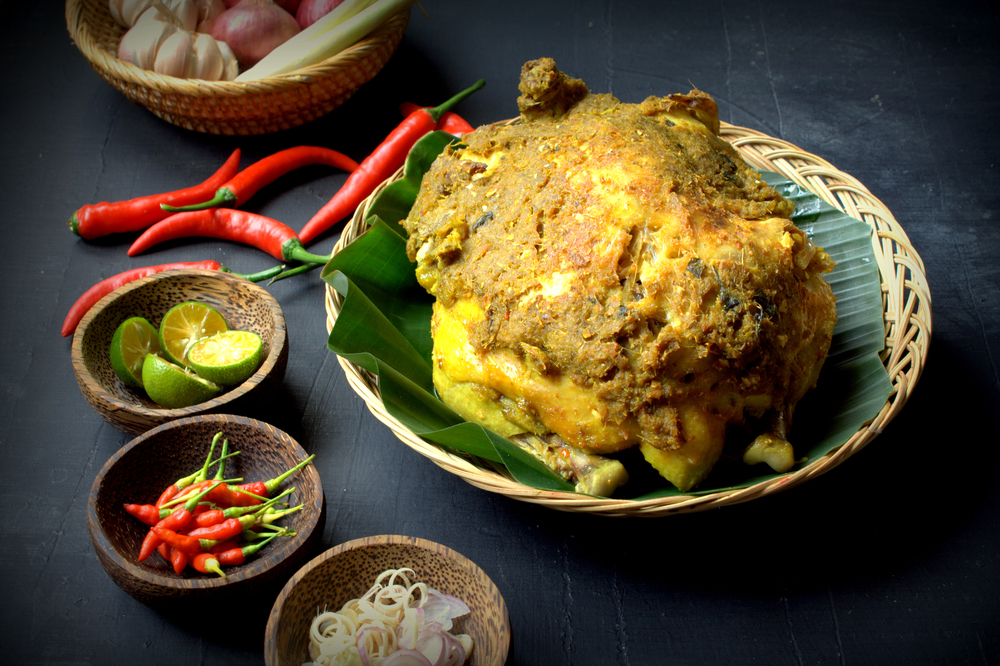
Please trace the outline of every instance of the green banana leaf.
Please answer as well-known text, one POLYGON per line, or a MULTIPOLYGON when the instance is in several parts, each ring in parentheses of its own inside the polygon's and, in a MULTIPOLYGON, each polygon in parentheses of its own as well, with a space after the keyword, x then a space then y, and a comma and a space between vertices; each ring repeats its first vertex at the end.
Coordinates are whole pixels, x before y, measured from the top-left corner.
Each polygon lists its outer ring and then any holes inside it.
MULTIPOLYGON (((456 138, 439 131, 425 136, 411 151, 402 178, 385 188, 369 209, 369 230, 330 260, 321 275, 343 298, 343 306, 329 337, 328 349, 377 376, 385 410, 419 436, 464 456, 486 469, 507 470, 520 484, 544 490, 571 491, 573 487, 515 445, 479 425, 464 421, 436 397, 431 380, 430 312, 433 300, 419 285, 405 251, 405 234, 398 222, 406 216, 417 195, 421 179, 439 153, 456 138)), ((860 428, 879 413, 893 389, 879 355, 885 341, 879 275, 871 245, 871 227, 848 216, 778 174, 764 172, 762 178, 797 205, 792 220, 831 255, 838 265, 827 278, 837 298, 838 320, 830 353, 816 388, 799 403, 791 436, 800 460, 795 470, 844 443, 860 428)), ((682 493, 661 478, 633 448, 619 455, 631 475, 629 482, 616 493, 616 497, 642 500, 681 494, 703 494, 748 486, 780 476, 764 465, 752 466, 722 461, 696 492, 682 493)))

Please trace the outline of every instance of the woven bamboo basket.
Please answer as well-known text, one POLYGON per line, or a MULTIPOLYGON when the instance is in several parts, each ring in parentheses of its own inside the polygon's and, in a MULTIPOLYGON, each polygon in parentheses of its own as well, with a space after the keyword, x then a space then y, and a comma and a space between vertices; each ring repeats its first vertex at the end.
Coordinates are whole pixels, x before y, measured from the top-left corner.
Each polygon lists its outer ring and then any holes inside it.
POLYGON ((281 75, 246 83, 205 81, 167 76, 141 69, 116 57, 119 41, 126 30, 112 19, 107 0, 67 0, 65 11, 68 30, 75 44, 97 73, 130 100, 145 107, 161 119, 189 130, 220 135, 258 135, 293 128, 320 117, 341 105, 380 71, 398 47, 409 22, 409 10, 399 13, 357 44, 320 63, 281 75))
MULTIPOLYGON (((594 497, 572 493, 544 491, 522 485, 505 474, 479 467, 464 457, 420 438, 385 411, 375 376, 338 356, 351 387, 364 399, 370 411, 409 447, 476 487, 522 501, 544 505, 557 510, 613 516, 657 516, 705 510, 744 502, 789 489, 832 469, 870 443, 900 411, 916 385, 925 364, 931 337, 931 299, 923 263, 890 211, 855 178, 840 171, 827 162, 788 143, 753 130, 722 123, 722 134, 754 168, 780 173, 793 182, 809 190, 843 212, 872 226, 872 244, 881 277, 885 346, 880 356, 892 383, 892 392, 878 415, 837 448, 798 469, 781 476, 743 488, 700 494, 672 496, 643 501, 594 497)), ((367 208, 377 192, 358 209, 333 250, 336 254, 366 230, 367 208)), ((328 334, 332 329, 342 304, 341 296, 327 284, 325 299, 328 334)))

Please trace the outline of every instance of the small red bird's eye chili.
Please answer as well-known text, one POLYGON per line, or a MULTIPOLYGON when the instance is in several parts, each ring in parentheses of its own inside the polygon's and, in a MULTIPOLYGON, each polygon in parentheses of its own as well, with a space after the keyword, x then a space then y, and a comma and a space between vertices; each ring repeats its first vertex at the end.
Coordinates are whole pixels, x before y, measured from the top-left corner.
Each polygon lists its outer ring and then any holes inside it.
POLYGON ((263 482, 256 482, 241 484, 238 487, 249 492, 262 497, 268 497, 280 484, 306 466, 316 457, 314 453, 294 467, 288 470, 279 476, 263 482))
POLYGON ((249 556, 257 552, 273 539, 279 536, 284 536, 286 532, 279 531, 258 542, 241 547, 237 547, 216 552, 215 555, 220 564, 229 566, 243 564, 249 556))
POLYGON ((158 506, 150 505, 140 505, 127 503, 123 505, 127 512, 144 523, 151 526, 156 524, 162 519, 161 510, 158 506))
POLYGON ((128 250, 128 256, 134 256, 162 242, 186 237, 209 237, 247 244, 266 252, 280 261, 292 261, 304 263, 326 263, 330 258, 307 252, 293 230, 279 221, 257 214, 230 208, 213 208, 202 210, 176 213, 147 229, 128 250))
POLYGON ((239 207, 252 197, 261 188, 273 182, 279 177, 299 168, 310 165, 326 165, 352 172, 359 167, 357 162, 343 154, 331 149, 313 146, 298 146, 277 152, 256 162, 233 177, 215 192, 214 197, 206 201, 184 205, 162 204, 163 211, 175 212, 195 210, 221 206, 239 207))
MULTIPOLYGON (((454 112, 448 111, 442 115, 436 126, 436 129, 450 133, 454 135, 461 136, 475 130, 474 127, 463 118, 454 112)), ((404 117, 408 115, 419 108, 428 109, 433 107, 422 107, 410 102, 405 102, 400 105, 400 110, 404 117)))
POLYGON ((184 535, 202 540, 225 541, 239 536, 243 531, 252 527, 256 524, 256 516, 252 514, 238 517, 239 518, 228 518, 221 522, 207 527, 199 527, 192 529, 186 531, 184 535))
POLYGON ((190 558, 189 554, 178 549, 170 547, 168 560, 171 562, 173 569, 177 574, 181 574, 188 563, 190 558))
POLYGON ((225 579, 226 575, 221 568, 218 560, 215 555, 209 552, 200 552, 191 559, 191 563, 194 569, 202 573, 214 573, 225 579))
POLYGON ((180 190, 111 203, 105 202, 84 206, 74 212, 68 223, 70 230, 85 239, 93 239, 115 233, 138 231, 166 217, 168 213, 161 208, 161 204, 176 205, 180 206, 203 201, 238 173, 240 150, 236 149, 222 167, 211 178, 196 186, 180 190))
POLYGON ((259 505, 267 501, 267 497, 258 496, 242 489, 237 486, 227 485, 223 485, 213 489, 212 493, 206 495, 206 499, 220 505, 224 505, 228 507, 259 505))
POLYGON ((388 178, 404 164, 407 154, 417 140, 435 128, 442 115, 459 102, 486 84, 482 79, 434 109, 417 109, 407 116, 368 157, 363 160, 358 169, 351 173, 342 187, 306 224, 298 235, 303 244, 308 244, 332 226, 353 212, 364 199, 382 182, 388 178))
POLYGON ((199 552, 208 550, 219 542, 218 540, 202 539, 181 533, 162 526, 154 526, 153 531, 158 538, 172 547, 192 555, 199 552))
POLYGON ((213 260, 197 262, 181 262, 164 264, 133 269, 117 274, 99 282, 82 294, 70 309, 64 321, 61 331, 63 338, 73 334, 84 315, 103 297, 122 286, 152 274, 177 269, 200 269, 227 272, 250 281, 256 282, 276 276, 282 272, 284 266, 277 266, 255 274, 237 274, 213 260))

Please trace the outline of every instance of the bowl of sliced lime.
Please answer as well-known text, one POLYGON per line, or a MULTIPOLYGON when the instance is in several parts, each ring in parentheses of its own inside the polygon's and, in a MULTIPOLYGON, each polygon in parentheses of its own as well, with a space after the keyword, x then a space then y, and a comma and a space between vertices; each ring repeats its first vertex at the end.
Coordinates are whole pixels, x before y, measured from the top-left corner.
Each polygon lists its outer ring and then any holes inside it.
POLYGON ((120 431, 137 435, 174 419, 210 413, 255 414, 265 403, 266 395, 283 381, 288 357, 287 329, 279 303, 263 288, 243 278, 223 272, 191 269, 157 273, 125 285, 101 299, 82 319, 74 334, 70 359, 83 396, 104 419, 120 431))

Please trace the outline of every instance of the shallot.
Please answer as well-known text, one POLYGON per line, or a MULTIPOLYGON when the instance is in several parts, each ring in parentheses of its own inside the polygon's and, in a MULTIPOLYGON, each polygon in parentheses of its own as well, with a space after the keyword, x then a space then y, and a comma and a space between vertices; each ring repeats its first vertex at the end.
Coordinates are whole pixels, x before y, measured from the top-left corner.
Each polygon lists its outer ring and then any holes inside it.
POLYGON ((300 28, 292 15, 283 9, 272 0, 243 0, 216 17, 210 33, 215 39, 227 43, 234 53, 242 66, 249 67, 255 64, 274 49, 299 32, 300 28))
MULTIPOLYGON (((294 15, 300 3, 300 0, 275 0, 276 3, 291 14, 294 15)), ((224 5, 225 3, 226 8, 230 8, 239 4, 240 0, 225 0, 224 5)))
POLYGON ((298 7, 295 17, 301 28, 304 29, 311 25, 323 16, 327 14, 341 4, 345 0, 302 0, 298 7))

